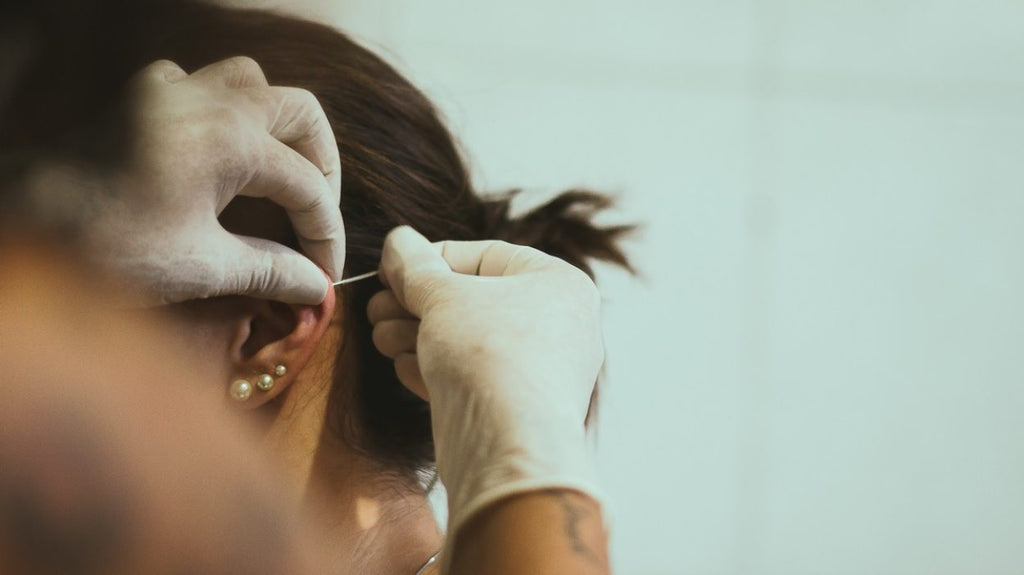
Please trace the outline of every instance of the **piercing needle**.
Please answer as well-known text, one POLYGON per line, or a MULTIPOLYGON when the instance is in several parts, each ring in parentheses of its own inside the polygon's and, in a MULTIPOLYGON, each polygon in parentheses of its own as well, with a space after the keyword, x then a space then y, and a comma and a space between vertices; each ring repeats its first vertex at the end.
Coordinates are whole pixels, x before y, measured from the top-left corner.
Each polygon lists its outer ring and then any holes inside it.
POLYGON ((356 282, 370 278, 376 276, 378 272, 375 270, 370 272, 369 272, 347 278, 341 280, 332 284, 334 286, 338 286, 356 282))

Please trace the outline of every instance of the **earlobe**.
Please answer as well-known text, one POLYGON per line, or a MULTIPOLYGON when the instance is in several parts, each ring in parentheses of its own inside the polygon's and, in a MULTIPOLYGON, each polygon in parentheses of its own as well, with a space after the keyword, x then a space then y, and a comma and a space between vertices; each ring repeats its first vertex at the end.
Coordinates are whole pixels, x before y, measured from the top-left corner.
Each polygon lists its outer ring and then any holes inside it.
POLYGON ((271 401, 286 390, 295 380, 311 359, 334 316, 337 296, 333 290, 328 290, 325 300, 317 306, 286 304, 247 297, 246 313, 238 325, 232 351, 234 376, 227 389, 231 402, 245 409, 257 408, 271 401))

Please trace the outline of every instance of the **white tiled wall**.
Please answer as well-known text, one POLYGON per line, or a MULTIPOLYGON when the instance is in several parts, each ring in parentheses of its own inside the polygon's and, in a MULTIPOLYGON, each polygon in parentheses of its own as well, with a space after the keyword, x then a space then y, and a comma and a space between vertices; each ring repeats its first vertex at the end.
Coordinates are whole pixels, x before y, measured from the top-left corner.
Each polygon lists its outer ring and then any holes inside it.
POLYGON ((616 571, 628 575, 695 574, 1007 574, 1024 572, 1024 187, 1024 3, 1018 0, 932 1, 864 0, 582 0, 469 3, 452 1, 352 0, 320 3, 317 10, 381 51, 435 98, 466 146, 483 188, 525 186, 542 194, 580 183, 622 195, 621 219, 644 221, 647 228, 633 249, 644 276, 639 282, 606 272, 609 376, 600 424, 600 458, 613 502, 616 571))

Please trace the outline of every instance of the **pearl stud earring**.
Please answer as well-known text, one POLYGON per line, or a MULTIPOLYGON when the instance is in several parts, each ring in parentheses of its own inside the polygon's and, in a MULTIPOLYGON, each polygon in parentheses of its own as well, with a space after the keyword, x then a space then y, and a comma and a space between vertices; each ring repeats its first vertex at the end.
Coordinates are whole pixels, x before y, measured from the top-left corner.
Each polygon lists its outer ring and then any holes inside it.
POLYGON ((260 390, 265 392, 269 391, 273 388, 274 384, 274 378, 268 374, 262 374, 257 378, 256 385, 260 390))
POLYGON ((282 364, 278 364, 274 369, 274 372, 276 376, 280 377, 284 376, 287 372, 286 366, 282 364))
POLYGON ((244 402, 250 399, 252 392, 252 385, 249 381, 242 379, 238 379, 233 382, 230 387, 229 392, 232 399, 239 402, 244 402))

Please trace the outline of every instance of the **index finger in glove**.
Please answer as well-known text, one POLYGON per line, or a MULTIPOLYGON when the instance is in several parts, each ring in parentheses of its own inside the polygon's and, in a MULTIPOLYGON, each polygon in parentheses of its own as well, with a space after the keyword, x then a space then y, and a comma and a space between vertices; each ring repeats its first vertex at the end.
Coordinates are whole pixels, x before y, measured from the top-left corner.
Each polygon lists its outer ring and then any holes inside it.
POLYGON ((268 198, 285 209, 303 249, 309 257, 325 270, 332 280, 340 279, 345 259, 345 243, 344 224, 339 207, 326 182, 315 166, 294 150, 274 139, 265 136, 255 171, 241 193, 248 196, 268 198))
POLYGON ((323 301, 329 288, 329 284, 320 269, 306 257, 284 246, 261 238, 233 235, 236 241, 230 248, 226 245, 223 252, 230 263, 221 267, 222 293, 247 295, 289 303, 308 305, 317 305, 323 301))
MULTIPOLYGON (((267 87, 245 90, 241 92, 252 106, 261 123, 273 139, 289 147, 303 157, 318 170, 325 182, 325 186, 310 186, 298 189, 283 189, 280 194, 272 192, 268 197, 288 210, 290 218, 306 252, 327 271, 332 280, 340 280, 343 269, 345 252, 344 228, 339 206, 340 202, 341 170, 339 153, 330 123, 315 96, 307 90, 283 87, 267 87), (315 193, 315 197, 309 198, 308 193, 315 193)), ((287 165, 268 164, 267 170, 288 169, 287 165)))
POLYGON ((276 86, 244 90, 243 95, 253 104, 263 126, 271 136, 296 150, 318 168, 327 180, 336 204, 340 202, 341 169, 339 152, 332 128, 317 98, 310 91, 298 88, 276 86))

